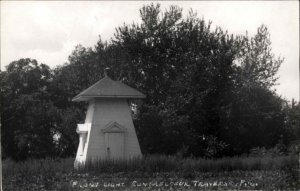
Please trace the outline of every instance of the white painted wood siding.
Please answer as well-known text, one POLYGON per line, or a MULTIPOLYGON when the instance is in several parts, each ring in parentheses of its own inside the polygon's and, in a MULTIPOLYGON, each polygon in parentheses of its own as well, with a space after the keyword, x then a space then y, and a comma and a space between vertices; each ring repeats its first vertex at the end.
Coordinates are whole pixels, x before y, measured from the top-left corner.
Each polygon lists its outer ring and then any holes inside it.
POLYGON ((79 156, 79 149, 77 154, 76 159, 84 161, 88 160, 92 160, 107 157, 107 143, 105 140, 105 134, 114 134, 101 132, 109 122, 116 122, 124 127, 127 130, 123 133, 116 133, 121 135, 108 135, 111 139, 109 141, 110 147, 120 149, 120 141, 116 140, 123 136, 123 152, 119 155, 115 153, 110 156, 118 158, 123 154, 125 159, 132 157, 136 157, 141 156, 141 152, 135 129, 133 123, 132 118, 131 111, 128 104, 126 99, 108 98, 101 98, 90 102, 88 109, 86 118, 85 123, 92 123, 91 128, 87 135, 86 144, 84 148, 83 156, 79 156))

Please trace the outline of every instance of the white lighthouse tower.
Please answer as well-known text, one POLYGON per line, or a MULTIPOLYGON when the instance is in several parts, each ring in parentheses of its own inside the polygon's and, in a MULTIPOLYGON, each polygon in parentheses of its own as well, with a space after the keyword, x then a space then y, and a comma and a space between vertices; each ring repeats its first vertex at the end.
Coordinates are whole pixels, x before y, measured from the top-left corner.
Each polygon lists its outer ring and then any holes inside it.
POLYGON ((118 81, 114 81, 105 74, 105 77, 73 98, 73 101, 87 101, 89 104, 84 124, 78 124, 76 131, 79 135, 80 140, 74 165, 83 164, 87 161, 90 161, 104 159, 128 159, 128 158, 141 156, 141 151, 132 119, 132 113, 129 104, 129 99, 138 99, 145 98, 145 95, 138 91, 118 81))

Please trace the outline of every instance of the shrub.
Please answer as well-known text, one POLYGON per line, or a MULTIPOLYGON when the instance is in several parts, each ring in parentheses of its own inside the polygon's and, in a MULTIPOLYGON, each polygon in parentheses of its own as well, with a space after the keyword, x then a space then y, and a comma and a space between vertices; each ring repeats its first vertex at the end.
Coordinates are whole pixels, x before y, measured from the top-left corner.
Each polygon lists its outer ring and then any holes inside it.
POLYGON ((283 150, 284 149, 278 146, 273 147, 275 148, 266 149, 265 147, 256 147, 251 149, 250 152, 249 156, 252 157, 265 157, 263 156, 271 157, 282 156, 286 154, 283 150))

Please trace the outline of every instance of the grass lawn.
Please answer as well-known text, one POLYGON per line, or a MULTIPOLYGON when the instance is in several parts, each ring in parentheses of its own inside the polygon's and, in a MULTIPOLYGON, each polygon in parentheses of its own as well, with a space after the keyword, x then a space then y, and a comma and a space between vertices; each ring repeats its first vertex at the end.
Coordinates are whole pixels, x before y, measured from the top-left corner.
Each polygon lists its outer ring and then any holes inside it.
POLYGON ((212 160, 189 158, 185 159, 173 157, 161 156, 149 156, 142 159, 135 159, 128 161, 99 161, 96 163, 85 165, 87 166, 78 170, 73 170, 73 158, 61 159, 34 159, 16 163, 10 160, 3 161, 3 187, 5 191, 8 190, 16 191, 21 190, 126 190, 231 190, 235 189, 248 190, 259 190, 263 189, 274 190, 300 190, 299 175, 299 160, 297 156, 265 157, 237 157, 212 160))

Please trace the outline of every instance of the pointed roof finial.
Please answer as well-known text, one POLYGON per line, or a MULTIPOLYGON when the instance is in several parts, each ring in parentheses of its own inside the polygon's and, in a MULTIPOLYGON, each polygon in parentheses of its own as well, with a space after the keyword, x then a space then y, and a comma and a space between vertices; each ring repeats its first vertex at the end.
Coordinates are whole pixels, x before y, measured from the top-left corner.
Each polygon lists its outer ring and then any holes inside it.
POLYGON ((107 66, 104 70, 104 76, 107 77, 108 77, 108 74, 107 74, 110 68, 108 67, 107 66))

